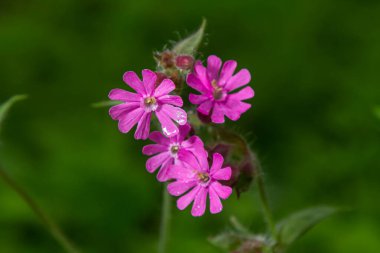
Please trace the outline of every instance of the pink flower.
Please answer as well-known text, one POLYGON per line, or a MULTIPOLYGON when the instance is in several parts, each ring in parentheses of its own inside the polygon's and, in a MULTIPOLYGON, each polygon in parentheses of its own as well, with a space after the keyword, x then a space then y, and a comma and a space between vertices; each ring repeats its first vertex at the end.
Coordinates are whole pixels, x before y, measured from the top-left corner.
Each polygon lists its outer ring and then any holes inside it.
POLYGON ((128 133, 137 123, 137 128, 134 135, 135 139, 146 139, 150 131, 150 122, 152 113, 155 113, 161 125, 163 133, 169 137, 175 136, 178 132, 178 128, 173 121, 181 125, 187 124, 187 115, 185 111, 180 108, 183 104, 182 97, 168 94, 175 89, 175 84, 169 79, 165 79, 155 88, 155 84, 158 76, 153 71, 145 69, 142 73, 143 80, 141 81, 135 72, 129 71, 124 74, 123 81, 138 93, 134 93, 120 89, 113 89, 109 94, 109 99, 121 101, 124 103, 112 107, 109 112, 110 116, 115 120, 119 120, 118 126, 121 133, 128 133))
POLYGON ((187 81, 188 85, 201 93, 200 95, 192 94, 189 95, 189 99, 191 103, 198 105, 197 111, 205 115, 211 115, 212 122, 217 123, 224 123, 224 115, 235 121, 239 119, 241 115, 249 109, 251 105, 241 101, 254 97, 254 92, 252 88, 248 86, 243 88, 235 93, 230 93, 244 86, 250 82, 251 78, 250 72, 246 69, 243 69, 234 75, 233 74, 237 66, 236 61, 230 60, 226 61, 223 65, 221 59, 216 56, 212 55, 207 58, 207 68, 203 66, 201 62, 198 60, 194 67, 194 72, 189 74, 187 77, 187 81))
POLYGON ((207 195, 209 196, 210 202, 210 212, 214 214, 222 211, 223 207, 220 199, 226 199, 232 194, 232 188, 221 184, 219 180, 229 180, 231 176, 231 168, 229 167, 221 168, 224 160, 221 154, 215 153, 213 155, 213 162, 210 169, 207 157, 207 152, 201 153, 196 157, 186 152, 179 153, 179 158, 183 163, 180 165, 171 165, 169 172, 169 177, 177 180, 168 185, 168 190, 171 195, 178 196, 185 194, 177 200, 177 207, 181 210, 185 209, 190 203, 194 201, 191 212, 192 216, 201 216, 204 214, 206 207, 207 195))
POLYGON ((157 179, 162 182, 168 180, 168 170, 171 165, 179 163, 178 153, 185 150, 195 155, 199 155, 199 152, 204 152, 204 146, 202 140, 197 136, 192 136, 187 139, 185 139, 188 135, 191 129, 191 125, 187 124, 179 127, 179 134, 173 137, 169 138, 165 137, 160 132, 156 131, 150 134, 149 139, 157 143, 144 146, 142 152, 146 155, 153 156, 147 160, 146 165, 148 172, 152 173, 160 168, 157 175, 157 179))

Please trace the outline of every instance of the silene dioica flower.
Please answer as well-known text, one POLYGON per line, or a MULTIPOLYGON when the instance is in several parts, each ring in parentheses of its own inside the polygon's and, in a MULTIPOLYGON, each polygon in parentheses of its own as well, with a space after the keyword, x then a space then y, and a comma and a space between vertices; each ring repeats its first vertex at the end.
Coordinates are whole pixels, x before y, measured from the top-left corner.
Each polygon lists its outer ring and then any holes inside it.
POLYGON ((197 111, 204 115, 211 115, 211 121, 215 123, 225 123, 224 115, 234 121, 238 120, 242 114, 248 110, 252 105, 241 101, 254 97, 254 92, 252 88, 248 86, 234 93, 230 93, 250 83, 251 77, 250 73, 247 69, 243 69, 234 75, 233 75, 237 65, 236 61, 230 60, 225 62, 222 67, 222 62, 220 58, 214 55, 210 55, 207 60, 207 68, 203 66, 201 62, 197 61, 194 68, 194 72, 187 76, 187 82, 189 86, 201 93, 200 95, 194 94, 190 94, 189 99, 191 103, 198 105, 197 111))
POLYGON ((177 200, 177 207, 181 210, 185 209, 190 203, 194 201, 191 213, 194 216, 201 216, 205 213, 207 197, 208 195, 210 202, 210 212, 215 214, 221 212, 223 207, 220 199, 226 199, 232 194, 232 188, 223 185, 218 181, 225 181, 231 179, 231 168, 229 167, 222 168, 224 160, 222 156, 218 153, 213 153, 213 161, 210 169, 207 157, 207 152, 201 153, 196 157, 186 152, 182 152, 179 154, 181 163, 170 167, 169 177, 176 180, 168 185, 168 190, 171 195, 176 196, 184 195, 177 200))
POLYGON ((169 79, 165 79, 156 87, 157 74, 150 70, 146 69, 142 71, 143 80, 141 81, 135 72, 129 71, 125 73, 123 78, 124 82, 138 93, 134 93, 120 89, 112 89, 108 96, 112 100, 122 101, 124 103, 112 107, 109 112, 111 117, 115 120, 119 120, 119 130, 123 133, 129 132, 133 126, 138 125, 134 137, 137 139, 146 139, 150 132, 150 123, 153 112, 161 124, 162 131, 166 136, 171 137, 177 135, 179 131, 177 126, 172 122, 174 121, 181 125, 187 124, 187 115, 185 111, 180 108, 183 104, 182 97, 175 95, 169 95, 175 88, 175 84, 169 79))

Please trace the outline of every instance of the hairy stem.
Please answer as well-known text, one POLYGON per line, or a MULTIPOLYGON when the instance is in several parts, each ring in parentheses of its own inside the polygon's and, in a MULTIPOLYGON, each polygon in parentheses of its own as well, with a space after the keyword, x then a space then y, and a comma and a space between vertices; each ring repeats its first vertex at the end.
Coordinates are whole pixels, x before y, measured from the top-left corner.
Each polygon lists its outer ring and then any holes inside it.
POLYGON ((6 173, 4 169, 0 165, 0 176, 8 186, 18 194, 22 198, 35 214, 46 228, 61 246, 69 253, 80 253, 73 245, 70 241, 63 233, 56 223, 52 221, 48 215, 41 209, 28 193, 23 189, 6 173))
POLYGON ((162 204, 161 217, 160 232, 159 236, 158 253, 166 253, 167 251, 167 245, 169 229, 170 212, 171 206, 171 201, 170 196, 167 191, 167 183, 165 183, 163 189, 163 197, 162 204))
POLYGON ((265 187, 265 185, 262 171, 260 165, 257 166, 256 181, 258 189, 259 197, 262 207, 263 214, 269 230, 273 238, 277 239, 277 234, 271 210, 269 205, 267 193, 265 187))

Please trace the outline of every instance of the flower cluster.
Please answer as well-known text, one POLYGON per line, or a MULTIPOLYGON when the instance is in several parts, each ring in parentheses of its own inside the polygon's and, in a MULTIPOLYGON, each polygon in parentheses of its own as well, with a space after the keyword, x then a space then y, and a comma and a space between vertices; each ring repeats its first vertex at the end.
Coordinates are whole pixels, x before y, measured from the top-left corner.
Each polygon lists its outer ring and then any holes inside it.
MULTIPOLYGON (((142 73, 142 80, 135 72, 129 71, 124 74, 123 80, 134 92, 114 88, 109 94, 109 99, 122 102, 112 107, 109 112, 112 119, 117 120, 119 129, 122 133, 128 133, 136 124, 135 139, 150 139, 153 143, 145 146, 141 152, 145 155, 150 156, 146 163, 146 169, 151 173, 158 171, 157 180, 161 182, 168 182, 167 189, 172 196, 180 196, 177 202, 177 206, 181 211, 193 203, 191 212, 192 216, 201 216, 205 213, 207 198, 209 198, 209 208, 211 213, 218 213, 222 211, 221 199, 226 199, 232 194, 232 188, 226 185, 226 181, 231 179, 232 169, 224 164, 224 157, 218 153, 208 152, 201 138, 196 135, 196 131, 188 120, 187 113, 183 108, 183 100, 181 96, 173 93, 177 88, 173 78, 167 78, 161 73, 145 69, 142 73), (158 121, 160 131, 151 131, 150 124, 153 114, 158 121)), ((234 121, 238 120, 252 105, 242 101, 254 97, 254 90, 247 85, 251 80, 250 72, 245 68, 234 74, 237 65, 236 61, 230 60, 222 64, 221 59, 213 55, 208 57, 206 67, 199 61, 195 61, 191 55, 182 55, 173 60, 168 51, 160 54, 161 66, 176 67, 187 70, 183 78, 188 86, 196 90, 198 94, 191 93, 188 98, 191 104, 195 105, 200 117, 208 117, 212 123, 219 124, 224 123, 226 117, 234 121)))

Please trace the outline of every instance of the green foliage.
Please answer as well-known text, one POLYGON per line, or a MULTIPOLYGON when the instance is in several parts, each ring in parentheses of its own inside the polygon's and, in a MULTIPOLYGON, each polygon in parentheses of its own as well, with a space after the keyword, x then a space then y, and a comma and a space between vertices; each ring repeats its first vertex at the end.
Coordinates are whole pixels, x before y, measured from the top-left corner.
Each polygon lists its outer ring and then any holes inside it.
POLYGON ((0 132, 1 134, 2 126, 3 122, 6 116, 13 105, 17 102, 23 100, 27 98, 27 95, 15 95, 8 100, 2 104, 0 106, 0 132))
POLYGON ((278 240, 278 247, 281 249, 286 248, 298 239, 308 231, 323 220, 336 213, 337 209, 332 207, 322 206, 302 210, 291 215, 285 219, 279 222, 277 226, 278 240))
MULTIPOLYGON (((103 101, 112 88, 125 86, 121 78, 125 71, 132 70, 139 74, 142 68, 155 68, 151 54, 171 38, 177 38, 172 32, 196 28, 204 15, 207 19, 208 46, 201 49, 201 60, 214 53, 224 60, 233 59, 238 61, 237 69, 246 68, 253 72, 251 84, 256 93, 250 110, 237 122, 226 121, 226 127, 239 126, 239 133, 251 132, 249 139, 261 160, 275 217, 282 217, 299 207, 331 202, 340 206, 352 206, 356 211, 349 214, 344 213, 314 229, 290 248, 288 253, 377 253, 380 246, 380 204, 376 200, 380 191, 379 123, 372 110, 379 102, 379 82, 380 22, 380 3, 374 0, 268 1, 155 1, 38 1, 0 0, 0 102, 4 101, 14 94, 27 93, 32 97, 26 106, 17 106, 3 129, 2 138, 8 144, 1 147, 1 159, 69 234, 87 253, 156 252, 162 186, 145 169, 146 156, 141 155, 142 146, 151 142, 136 142, 131 134, 119 134, 116 122, 111 120, 106 110, 95 110, 88 105, 96 101, 103 101)), ((170 253, 191 253, 195 250, 204 253, 220 253, 220 249, 211 246, 205 238, 225 229, 228 216, 236 215, 243 224, 255 231, 264 231, 259 203, 247 192, 237 201, 235 194, 225 201, 223 213, 195 219, 189 215, 189 210, 182 212, 173 207, 170 253)), ((62 252, 17 196, 0 184, 0 252, 47 253, 62 252)))
POLYGON ((191 35, 175 44, 172 50, 178 55, 187 54, 187 55, 191 55, 195 54, 203 39, 206 26, 206 19, 203 19, 201 25, 197 31, 191 35))
POLYGON ((374 108, 374 113, 377 118, 380 119, 380 106, 378 106, 374 108))

